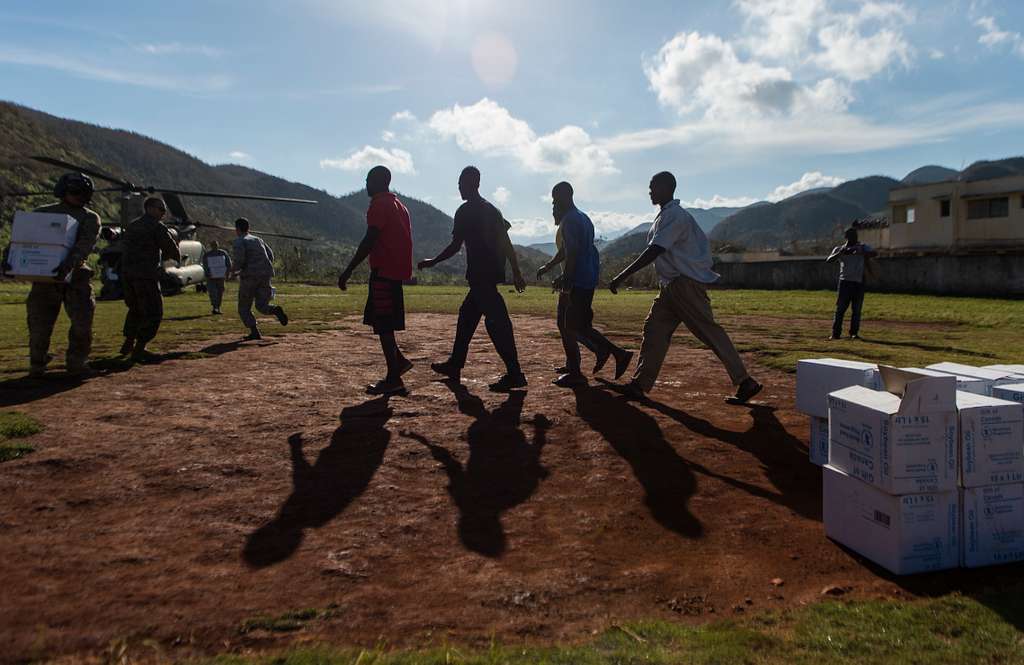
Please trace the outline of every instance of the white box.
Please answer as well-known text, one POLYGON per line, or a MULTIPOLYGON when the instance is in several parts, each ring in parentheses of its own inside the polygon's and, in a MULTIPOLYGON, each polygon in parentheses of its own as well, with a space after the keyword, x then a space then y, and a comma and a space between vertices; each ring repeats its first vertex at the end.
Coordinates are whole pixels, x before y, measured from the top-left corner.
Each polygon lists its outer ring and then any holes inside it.
POLYGON ((1024 483, 1014 483, 961 490, 963 534, 962 539, 962 565, 969 568, 1005 563, 1024 561, 1024 483))
POLYGON ((211 280, 212 279, 225 279, 227 271, 226 257, 219 255, 215 256, 206 257, 206 262, 211 280))
POLYGON ((981 367, 984 369, 1011 373, 1020 376, 1024 379, 1024 364, 1003 364, 999 365, 992 365, 981 367))
POLYGON ((969 488, 1006 483, 1024 481, 1024 404, 963 392, 957 392, 957 408, 959 413, 961 486, 969 488))
POLYGON ((829 358, 799 360, 797 364, 797 391, 796 404, 797 410, 808 415, 823 418, 828 417, 828 393, 851 386, 862 386, 875 389, 882 388, 876 364, 829 358))
POLYGON ((828 419, 811 416, 810 421, 809 456, 811 462, 819 466, 825 466, 828 462, 828 419))
POLYGON ((10 247, 7 260, 12 267, 7 275, 29 281, 57 282, 54 271, 67 256, 69 249, 58 245, 37 245, 17 243, 12 243, 10 247))
POLYGON ((960 524, 959 491, 893 496, 827 465, 823 469, 823 518, 826 535, 898 575, 940 570, 958 567, 960 558, 960 524))
POLYGON ((993 388, 993 397, 1004 400, 1018 402, 1024 402, 1024 382, 1016 384, 1007 384, 993 388))
POLYGON ((77 220, 67 214, 31 212, 20 211, 15 213, 11 233, 11 243, 31 245, 55 245, 69 248, 73 246, 77 238, 78 224, 77 220))
POLYGON ((958 457, 957 414, 955 408, 955 377, 935 377, 882 366, 880 370, 887 391, 875 391, 857 385, 829 394, 829 464, 839 470, 892 494, 951 491, 958 486, 958 457))
POLYGON ((993 387, 1020 382, 1021 377, 1010 372, 987 369, 956 363, 944 362, 930 365, 926 368, 954 375, 961 376, 977 377, 991 383, 985 395, 991 396, 993 387))
MULTIPOLYGON (((991 391, 991 382, 975 377, 952 374, 956 379, 956 390, 981 395, 989 395, 991 391)), ((907 371, 938 377, 952 375, 948 372, 942 372, 935 370, 909 367, 903 369, 907 371)))

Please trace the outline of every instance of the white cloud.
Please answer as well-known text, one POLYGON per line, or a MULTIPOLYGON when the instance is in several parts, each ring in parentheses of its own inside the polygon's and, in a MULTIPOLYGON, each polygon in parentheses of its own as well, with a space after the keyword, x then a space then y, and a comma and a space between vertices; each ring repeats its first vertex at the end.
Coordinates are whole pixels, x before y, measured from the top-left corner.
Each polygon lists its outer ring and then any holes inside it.
POLYGON ((787 185, 780 185, 764 197, 764 200, 775 202, 785 199, 805 191, 826 187, 830 188, 838 185, 845 181, 843 178, 832 176, 827 176, 819 172, 815 171, 804 173, 800 179, 787 185))
MULTIPOLYGON (((605 211, 585 211, 595 226, 595 237, 616 237, 627 231, 632 229, 641 224, 653 222, 655 212, 635 214, 605 211)), ((510 220, 512 227, 509 233, 515 243, 519 244, 527 244, 541 242, 550 242, 554 239, 555 227, 553 220, 549 217, 532 217, 528 218, 518 218, 510 220)))
POLYGON ((435 112, 426 124, 440 137, 453 139, 460 148, 469 153, 490 156, 509 156, 515 158, 527 171, 535 173, 556 173, 583 180, 599 175, 613 174, 618 172, 608 151, 595 144, 587 132, 578 126, 568 125, 554 132, 538 136, 527 122, 515 117, 507 110, 487 97, 469 106, 457 105, 435 112))
POLYGON ((221 49, 201 44, 186 44, 178 42, 169 42, 165 43, 149 43, 138 45, 137 50, 144 53, 152 55, 200 55, 208 57, 219 57, 225 52, 221 49))
POLYGON ((979 43, 991 49, 995 49, 997 46, 1004 45, 1009 46, 1011 50, 1019 56, 1024 57, 1024 37, 1018 32, 1013 32, 1002 30, 996 22, 994 17, 986 16, 977 19, 974 24, 983 30, 983 34, 979 38, 979 43))
POLYGON ((814 62, 823 68, 852 81, 864 81, 897 64, 909 67, 912 59, 912 50, 906 37, 900 28, 911 20, 910 12, 897 3, 865 2, 856 14, 843 14, 831 16, 829 22, 818 29, 818 39, 822 50, 813 57, 814 62), (877 26, 876 30, 868 35, 865 31, 865 26, 877 26))
POLYGON ((243 161, 250 159, 251 155, 243 151, 237 150, 229 153, 228 156, 233 159, 243 161))
POLYGON ((707 209, 719 207, 744 207, 760 200, 751 197, 743 196, 736 196, 730 197, 717 194, 708 199, 700 197, 687 201, 681 201, 683 206, 689 208, 700 208, 707 209))
POLYGON ((498 186, 492 194, 492 198, 497 202, 501 204, 506 204, 510 200, 511 196, 511 192, 506 187, 502 186, 498 186))
POLYGON ((395 140, 396 136, 394 132, 389 130, 384 130, 381 137, 383 142, 391 142, 395 140))
POLYGON ((942 50, 935 48, 930 48, 928 51, 928 55, 930 59, 935 60, 940 60, 944 58, 946 54, 942 50))
POLYGON ((807 50, 817 25, 828 14, 825 0, 739 0, 736 4, 745 17, 746 26, 751 33, 743 39, 744 45, 756 56, 779 60, 797 59, 803 57, 807 50))
POLYGON ((321 159, 320 164, 321 168, 333 168, 350 171, 364 171, 378 165, 383 165, 389 168, 393 173, 410 174, 416 174, 412 156, 409 152, 396 148, 392 149, 380 148, 367 145, 344 158, 332 159, 321 159))
POLYGON ((417 120, 416 116, 408 110, 404 110, 396 112, 392 115, 391 120, 394 122, 416 122, 417 120))

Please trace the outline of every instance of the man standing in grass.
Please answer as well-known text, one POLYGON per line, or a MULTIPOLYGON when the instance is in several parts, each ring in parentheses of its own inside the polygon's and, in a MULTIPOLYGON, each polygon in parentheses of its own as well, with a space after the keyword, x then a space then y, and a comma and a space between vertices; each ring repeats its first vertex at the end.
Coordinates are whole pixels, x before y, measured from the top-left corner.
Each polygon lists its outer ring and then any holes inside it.
POLYGON ((245 340, 258 340, 263 338, 257 322, 251 311, 254 303, 257 310, 261 313, 275 316, 282 326, 287 326, 289 318, 281 306, 271 304, 274 293, 271 281, 275 273, 273 265, 274 255, 272 249, 260 238, 249 233, 250 224, 246 218, 240 218, 235 221, 236 237, 233 246, 233 271, 239 274, 238 311, 243 324, 251 330, 245 340))
POLYGON ((215 240, 210 242, 210 250, 204 253, 201 262, 205 273, 207 290, 213 314, 220 315, 226 277, 231 271, 231 259, 227 252, 220 248, 219 243, 215 240))
MULTIPOLYGON (((572 184, 563 181, 555 185, 552 191, 553 211, 563 240, 559 254, 565 253, 563 274, 554 280, 559 292, 557 322, 566 356, 565 370, 553 383, 564 388, 587 384, 580 368, 581 361, 579 346, 584 340, 597 356, 595 373, 600 370, 612 355, 615 359, 615 379, 621 378, 634 355, 612 343, 593 327, 593 311, 592 304, 600 269, 599 256, 594 243, 594 228, 590 218, 574 205, 572 184)), ((559 256, 543 267, 539 274, 548 269, 559 256)))
POLYGON ((133 362, 146 362, 156 358, 144 348, 157 334, 163 318, 163 305, 160 281, 163 262, 169 260, 177 261, 181 259, 179 248, 172 233, 161 221, 167 212, 164 200, 152 195, 144 201, 144 214, 127 225, 121 237, 122 251, 120 273, 124 299, 127 309, 123 328, 124 342, 120 350, 121 355, 130 355, 133 362))
POLYGON ((485 325, 490 338, 506 367, 506 373, 489 386, 491 390, 501 392, 527 386, 527 381, 519 364, 513 328, 505 302, 496 287, 505 280, 505 264, 510 262, 516 291, 522 293, 526 287, 508 231, 511 227, 498 209, 479 195, 480 173, 476 167, 468 166, 461 173, 458 183, 460 194, 464 201, 455 214, 452 241, 436 258, 420 261, 418 269, 430 268, 454 256, 465 243, 469 291, 460 307, 455 339, 449 360, 431 365, 433 371, 458 381, 467 358, 470 343, 481 318, 485 318, 485 325))
POLYGON ((661 208, 648 234, 649 245, 642 254, 613 279, 609 286, 612 293, 632 274, 654 262, 661 289, 653 304, 645 322, 638 366, 627 389, 632 398, 641 399, 653 388, 676 328, 682 323, 701 341, 713 350, 725 367, 737 390, 730 403, 745 403, 762 390, 762 385, 751 377, 728 335, 715 320, 706 288, 720 277, 711 270, 712 258, 707 238, 690 213, 683 209, 674 197, 676 179, 667 171, 653 175, 649 185, 650 201, 661 208))
POLYGON ((840 266, 836 308, 830 340, 841 339, 843 321, 847 309, 852 305, 850 324, 850 339, 859 339, 859 331, 862 307, 865 293, 864 278, 867 261, 878 254, 869 245, 859 242, 857 230, 852 227, 844 232, 847 243, 834 248, 826 260, 830 262, 838 258, 840 266))
POLYGON ((403 354, 396 341, 395 332, 405 330, 405 318, 403 282, 412 277, 412 232, 409 212, 397 196, 389 191, 391 173, 385 166, 375 166, 368 173, 366 179, 366 191, 371 200, 367 213, 367 231, 350 262, 339 277, 338 286, 344 292, 354 270, 368 257, 371 269, 363 322, 370 326, 379 338, 388 371, 383 379, 367 387, 367 393, 375 395, 389 395, 403 392, 405 388, 402 376, 414 366, 403 354))

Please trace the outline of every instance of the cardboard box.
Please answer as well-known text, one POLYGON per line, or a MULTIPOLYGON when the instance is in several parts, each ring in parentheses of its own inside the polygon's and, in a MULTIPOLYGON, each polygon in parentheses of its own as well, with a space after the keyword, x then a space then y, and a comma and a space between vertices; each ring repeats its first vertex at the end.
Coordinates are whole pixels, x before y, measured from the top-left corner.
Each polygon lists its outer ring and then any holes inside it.
POLYGON ((811 462, 819 466, 825 466, 828 462, 828 419, 811 416, 810 421, 809 456, 811 462))
POLYGON ((962 520, 963 527, 962 546, 962 565, 969 568, 998 564, 1024 561, 1024 483, 1007 484, 966 489, 961 490, 962 520))
POLYGON ((1004 400, 1024 403, 1024 382, 1016 384, 1007 384, 993 388, 993 397, 1004 400))
MULTIPOLYGON (((988 395, 991 391, 991 382, 975 377, 952 374, 956 379, 956 390, 981 395, 988 395)), ((941 372, 929 369, 908 367, 910 368, 902 368, 908 371, 933 376, 947 376, 951 373, 945 372, 941 372)))
POLYGON ((997 386, 1020 382, 1020 377, 1010 372, 988 369, 957 363, 944 362, 930 365, 926 368, 954 375, 974 377, 990 382, 990 386, 985 395, 992 396, 991 389, 997 386))
POLYGON ((29 281, 57 282, 54 271, 67 256, 69 249, 58 245, 37 245, 14 243, 9 247, 8 261, 12 269, 7 275, 29 281))
POLYGON ((1011 373, 1020 376, 1024 381, 1024 364, 1005 364, 1001 365, 995 365, 983 366, 982 369, 1005 372, 1006 373, 1011 373))
POLYGON ((886 391, 877 391, 858 386, 843 389, 829 394, 829 465, 891 494, 904 494, 956 490, 958 478, 958 447, 955 378, 951 376, 935 377, 882 366, 880 370, 886 391))
POLYGON ((823 469, 823 519, 826 536, 864 556, 893 573, 899 575, 956 568, 961 560, 959 491, 894 496, 848 475, 827 464, 823 469))
POLYGON ((1013 482, 1024 482, 1024 404, 965 392, 957 392, 960 433, 960 485, 969 488, 1013 482))
POLYGON ((29 245, 54 245, 69 248, 73 246, 77 237, 78 227, 77 219, 65 214, 30 212, 20 211, 15 213, 11 231, 11 243, 29 245))
POLYGON ((227 272, 227 268, 226 257, 218 255, 207 257, 206 261, 209 272, 209 277, 212 279, 225 279, 227 272))
POLYGON ((882 388, 876 365, 862 362, 828 358, 799 360, 797 364, 797 391, 796 404, 797 410, 808 415, 821 418, 828 418, 828 393, 851 386, 862 386, 874 389, 882 388))

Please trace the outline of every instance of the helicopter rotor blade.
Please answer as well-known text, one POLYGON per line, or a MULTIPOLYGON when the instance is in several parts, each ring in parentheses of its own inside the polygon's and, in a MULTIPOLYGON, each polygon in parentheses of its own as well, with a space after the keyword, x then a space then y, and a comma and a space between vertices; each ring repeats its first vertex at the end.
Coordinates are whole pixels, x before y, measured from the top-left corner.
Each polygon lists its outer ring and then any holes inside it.
POLYGON ((182 201, 176 193, 163 192, 163 199, 172 215, 181 221, 189 224, 191 221, 182 201))
MULTIPOLYGON (((311 242, 315 239, 306 237, 278 233, 257 231, 258 230, 251 230, 252 233, 263 236, 277 237, 311 242)), ((235 231, 235 228, 231 226, 218 225, 199 222, 190 222, 195 226, 203 228, 212 228, 230 231, 235 231)))
POLYGON ((30 156, 30 158, 36 161, 93 176, 121 186, 121 188, 134 188, 134 185, 126 180, 104 173, 95 169, 91 169, 53 158, 42 156, 30 156))
POLYGON ((186 196, 194 196, 212 198, 219 198, 242 199, 275 202, 306 204, 316 205, 319 201, 302 199, 270 196, 226 193, 187 191, 183 190, 165 189, 154 187, 149 187, 145 188, 138 188, 137 191, 144 191, 152 193, 172 194, 186 196))
POLYGON ((14 192, 0 192, 0 198, 13 197, 11 198, 26 197, 45 195, 52 195, 52 192, 42 192, 20 191, 14 192))

